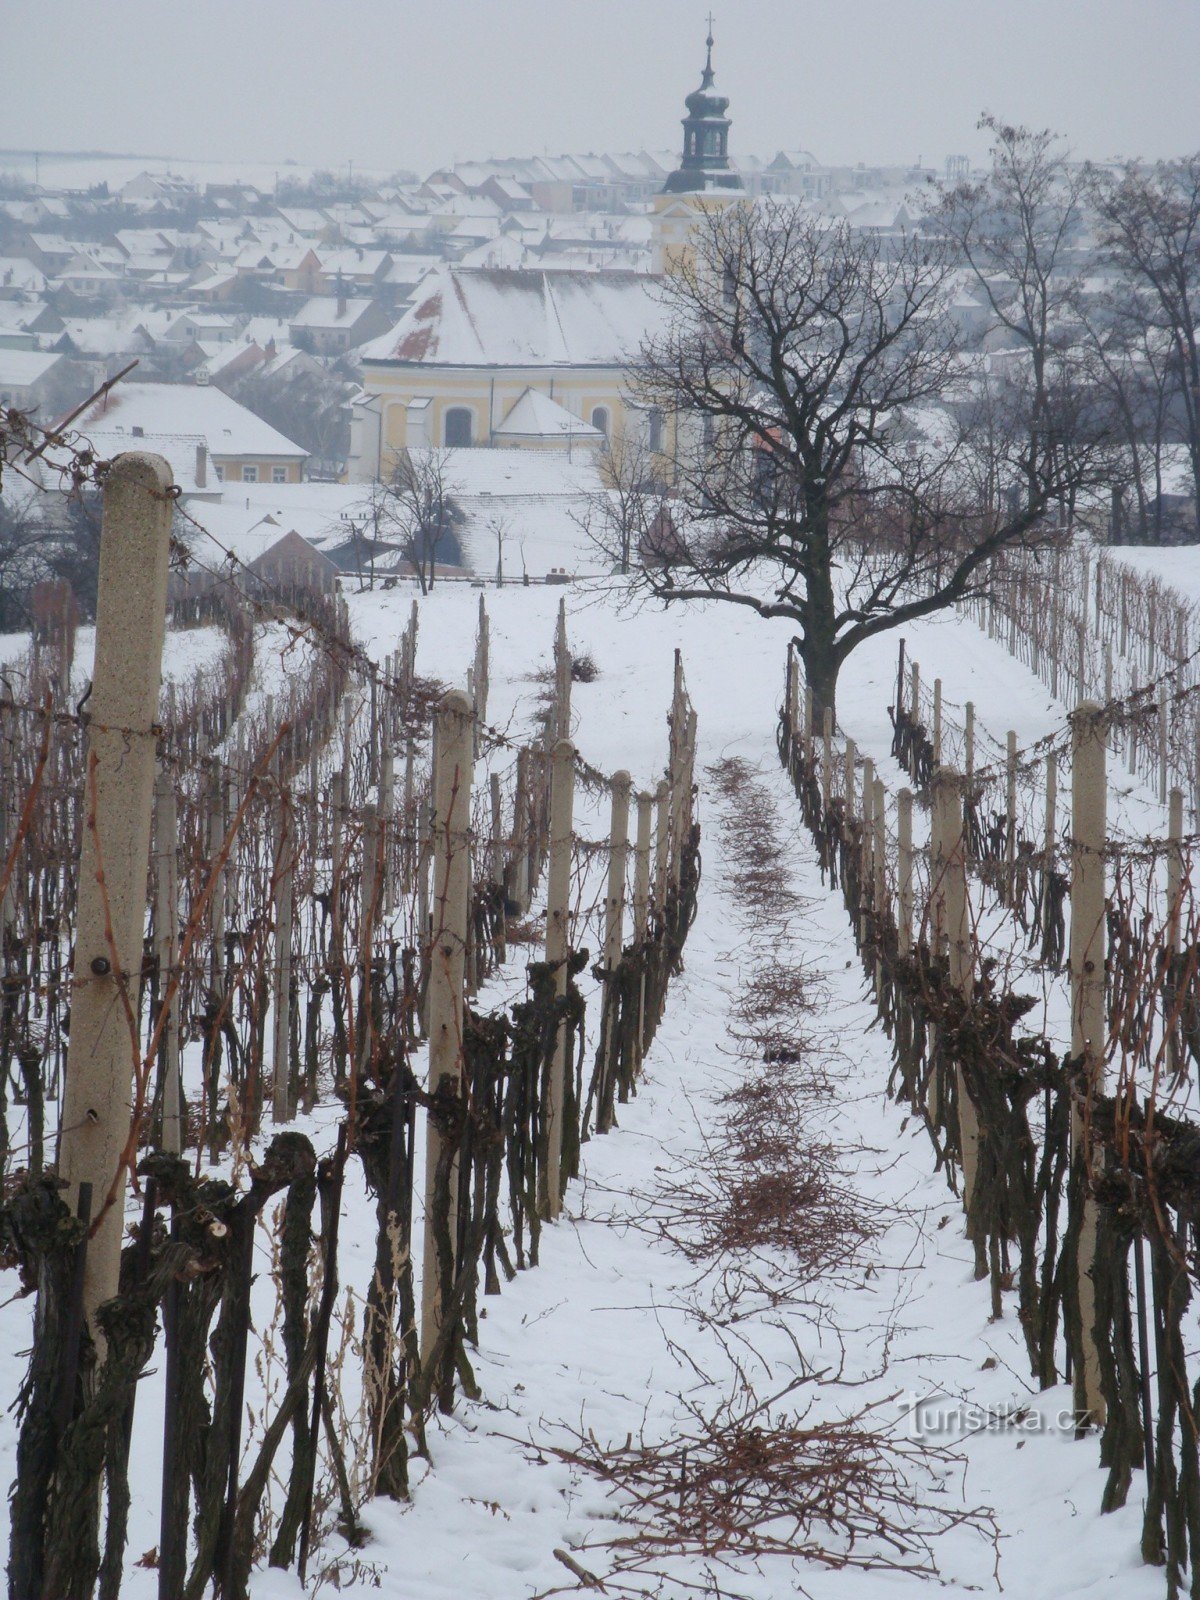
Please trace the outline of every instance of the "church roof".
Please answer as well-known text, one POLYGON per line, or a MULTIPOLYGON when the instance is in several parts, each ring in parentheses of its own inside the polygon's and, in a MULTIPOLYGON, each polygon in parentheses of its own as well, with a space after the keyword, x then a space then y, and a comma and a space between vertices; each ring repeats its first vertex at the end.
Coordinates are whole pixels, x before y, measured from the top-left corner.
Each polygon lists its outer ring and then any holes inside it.
POLYGON ((496 438, 580 439, 600 443, 604 436, 600 431, 569 412, 548 396, 528 386, 514 404, 495 433, 496 438))
POLYGON ((662 328, 666 315, 656 280, 644 274, 616 271, 576 272, 446 266, 428 276, 413 305, 389 333, 363 346, 362 359, 369 362, 478 367, 625 366, 646 336, 662 328))

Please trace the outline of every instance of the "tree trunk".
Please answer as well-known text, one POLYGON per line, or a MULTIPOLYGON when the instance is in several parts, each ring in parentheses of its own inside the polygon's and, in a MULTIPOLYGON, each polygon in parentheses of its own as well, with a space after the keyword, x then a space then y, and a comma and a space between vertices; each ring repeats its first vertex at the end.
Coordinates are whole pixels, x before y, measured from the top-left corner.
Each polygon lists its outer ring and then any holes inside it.
POLYGON ((804 669, 806 683, 812 694, 814 726, 819 729, 823 724, 826 707, 832 710, 836 726, 836 691, 841 662, 831 642, 827 643, 823 637, 806 633, 799 646, 799 653, 804 669))

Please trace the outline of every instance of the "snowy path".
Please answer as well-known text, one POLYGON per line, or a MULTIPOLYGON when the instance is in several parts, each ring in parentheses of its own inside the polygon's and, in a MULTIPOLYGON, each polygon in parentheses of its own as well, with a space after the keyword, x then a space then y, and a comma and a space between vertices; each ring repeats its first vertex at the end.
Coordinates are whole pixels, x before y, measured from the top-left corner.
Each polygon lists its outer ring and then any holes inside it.
MULTIPOLYGON (((814 1404, 822 1417, 842 1416, 889 1395, 942 1393, 996 1408, 1028 1404, 1047 1425, 1070 1400, 1065 1387, 1038 1398, 1029 1392, 1016 1320, 990 1325, 987 1289, 973 1282, 957 1204, 936 1176, 925 1135, 884 1100, 890 1052, 875 1026, 841 902, 824 889, 772 749, 773 722, 785 631, 735 617, 619 616, 592 606, 572 615, 572 643, 595 653, 603 677, 576 695, 580 746, 590 759, 648 776, 659 759, 671 647, 681 643, 700 720, 700 769, 733 752, 751 761, 774 796, 805 907, 792 924, 792 957, 810 962, 826 983, 821 1022, 839 1084, 829 1108, 830 1127, 880 1153, 860 1159, 853 1181, 865 1205, 896 1210, 868 1271, 827 1292, 825 1334, 799 1314, 772 1328, 762 1317, 738 1329, 735 1346, 687 1313, 696 1273, 679 1255, 628 1222, 665 1169, 699 1160, 699 1125, 736 1070, 729 1043, 730 1016, 748 974, 767 952, 742 933, 729 889, 729 865, 711 796, 701 793, 705 865, 699 917, 636 1103, 623 1110, 619 1131, 586 1146, 584 1179, 570 1190, 567 1219, 544 1238, 541 1265, 488 1302, 476 1368, 485 1399, 431 1430, 432 1467, 417 1472, 411 1505, 368 1509, 375 1540, 362 1556, 380 1569, 384 1590, 419 1599, 516 1600, 572 1581, 552 1553, 596 1535, 606 1507, 600 1490, 516 1441, 566 1442, 563 1428, 591 1429, 602 1442, 670 1434, 688 1402, 715 1403, 733 1383, 732 1348, 766 1395, 782 1388, 804 1360, 819 1367, 844 1348, 846 1387, 821 1389, 814 1404), (889 1326, 888 1371, 877 1374, 889 1326)), ((1158 1596, 1162 1578, 1137 1564, 1138 1506, 1102 1519, 1096 1444, 1030 1425, 979 1433, 964 1445, 968 1470, 945 1484, 947 1501, 994 1508, 1001 1532, 1001 1580, 1007 1592, 1031 1600, 1053 1596, 1158 1596)), ((937 627, 958 665, 978 673, 981 704, 1019 704, 1029 737, 1054 713, 1021 668, 964 623, 937 627)), ((488 598, 510 705, 519 703, 524 675, 545 655, 555 596, 507 591, 488 598)), ((869 1597, 918 1591, 916 1579, 805 1568, 798 1577, 777 1567, 731 1585, 746 1596, 810 1595, 869 1597)), ((460 676, 475 596, 445 594, 422 612, 424 670, 460 676)), ((943 1540, 936 1555, 953 1590, 994 1589, 992 1546, 965 1529, 943 1540)), ((849 721, 886 719, 889 647, 855 661, 844 703, 849 721)), ((260 1574, 256 1595, 294 1595, 288 1578, 260 1574)), ((602 1553, 580 1558, 603 1574, 602 1553)))

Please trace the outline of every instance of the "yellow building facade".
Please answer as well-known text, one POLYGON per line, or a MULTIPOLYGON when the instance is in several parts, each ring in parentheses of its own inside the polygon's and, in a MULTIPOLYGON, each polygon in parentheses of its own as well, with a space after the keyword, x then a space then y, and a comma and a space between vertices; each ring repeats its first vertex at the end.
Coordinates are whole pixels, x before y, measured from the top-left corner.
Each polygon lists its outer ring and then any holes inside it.
POLYGON ((387 472, 396 452, 411 447, 502 446, 512 448, 602 447, 605 441, 647 424, 627 394, 628 373, 643 339, 661 325, 662 310, 655 280, 648 275, 623 272, 530 271, 446 266, 428 277, 415 303, 390 333, 365 347, 362 360, 364 394, 354 409, 350 475, 362 481, 387 472), (549 403, 531 408, 525 398, 531 392, 549 403))

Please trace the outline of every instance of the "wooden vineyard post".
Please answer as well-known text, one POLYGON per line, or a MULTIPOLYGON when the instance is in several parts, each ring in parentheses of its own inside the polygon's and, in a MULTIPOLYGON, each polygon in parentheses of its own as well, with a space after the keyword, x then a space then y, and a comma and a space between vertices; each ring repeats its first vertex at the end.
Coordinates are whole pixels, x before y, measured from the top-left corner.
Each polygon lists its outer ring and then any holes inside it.
POLYGON ((655 824, 654 908, 660 925, 665 920, 669 877, 670 823, 670 789, 666 779, 660 781, 654 796, 655 824))
POLYGON ((859 840, 859 943, 861 949, 865 944, 869 931, 873 889, 873 858, 875 838, 874 825, 874 766, 871 757, 866 757, 863 766, 861 824, 859 840))
POLYGON ((942 764, 942 681, 940 677, 934 679, 933 694, 933 729, 932 733, 933 759, 936 766, 942 764))
POLYGON ((480 737, 487 720, 489 693, 490 661, 490 627, 484 595, 481 591, 479 598, 477 634, 473 671, 474 707, 476 720, 475 743, 475 754, 477 759, 480 752, 480 737))
MULTIPOLYGON (((1105 899, 1106 767, 1105 730, 1100 708, 1093 702, 1083 701, 1072 715, 1072 813, 1070 958, 1072 1031, 1071 1056, 1082 1061, 1088 1089, 1103 1092, 1107 1024, 1105 1004, 1105 899)), ((1081 1181, 1083 1213, 1078 1245, 1077 1284, 1081 1348, 1074 1372, 1075 1406, 1080 1422, 1104 1423, 1105 1408, 1100 1379, 1101 1365, 1095 1330, 1096 1298, 1092 1272, 1097 1246, 1097 1208, 1078 1165, 1088 1163, 1085 1119, 1077 1109, 1072 1121, 1072 1158, 1081 1181)))
POLYGON ((374 939, 382 908, 382 852, 383 838, 381 821, 376 807, 369 803, 363 809, 359 928, 359 983, 360 987, 358 1055, 358 1080, 362 1083, 370 1072, 375 1051, 373 996, 373 971, 374 939))
POLYGON ((519 915, 524 916, 528 912, 530 899, 529 846, 530 816, 529 751, 523 745, 517 752, 514 812, 514 843, 511 867, 511 896, 519 915))
POLYGON ((796 729, 796 708, 798 703, 796 669, 793 641, 788 640, 785 663, 785 686, 783 710, 784 753, 789 770, 794 757, 794 741, 796 729))
MULTIPOLYGON (((942 768, 934 779, 934 804, 939 814, 939 863, 942 879, 944 928, 949 954, 950 981, 965 1001, 970 999, 973 983, 973 965, 966 882, 963 819, 959 776, 952 769, 942 768)), ((979 1135, 977 1114, 960 1065, 955 1068, 963 1178, 964 1207, 970 1217, 977 1180, 979 1135)), ((976 1246, 976 1276, 986 1274, 986 1261, 983 1256, 984 1240, 974 1237, 974 1230, 968 1228, 976 1246)))
POLYGON ((912 824, 913 795, 910 789, 902 788, 897 795, 898 868, 898 953, 902 958, 910 955, 912 950, 913 893, 913 870, 912 824))
MULTIPOLYGON (((608 878, 605 905, 604 983, 605 992, 600 1049, 601 1066, 597 1097, 597 1133, 607 1132, 614 1124, 613 1089, 621 1042, 613 1026, 616 1019, 617 974, 623 954, 624 910, 628 847, 628 823, 632 781, 629 773, 623 770, 615 773, 610 783, 612 794, 608 878)), ((672 889, 678 889, 677 864, 672 864, 672 889)), ((621 1084, 621 1100, 627 1099, 625 1084, 621 1084)))
POLYGON ((806 684, 804 689, 803 704, 803 749, 805 770, 810 774, 812 770, 814 731, 812 691, 810 686, 806 684))
POLYGON ((973 702, 967 701, 965 705, 964 732, 965 762, 965 781, 969 791, 974 784, 975 761, 975 707, 973 702))
POLYGON ((875 942, 875 962, 874 977, 877 1002, 882 1003, 882 984, 883 930, 886 904, 886 800, 884 782, 876 777, 873 783, 872 816, 873 825, 872 870, 872 890, 871 894, 873 917, 872 925, 875 942))
POLYGON ((1051 750, 1046 757, 1045 782, 1045 814, 1043 848, 1042 888, 1043 902, 1043 926, 1047 925, 1050 905, 1051 881, 1054 865, 1057 836, 1057 783, 1058 761, 1057 754, 1051 750))
POLYGON ((856 814, 856 744, 852 738, 846 737, 844 755, 843 782, 844 815, 847 826, 856 814))
POLYGON ((203 1072, 206 1121, 210 1163, 215 1163, 218 1155, 218 1109, 220 1090, 219 1072, 221 1053, 221 1037, 218 1021, 225 1004, 226 976, 226 930, 228 866, 217 868, 225 831, 225 788, 219 763, 213 760, 208 780, 207 843, 208 857, 215 873, 209 909, 211 942, 209 976, 211 1023, 206 1034, 203 1072))
POLYGON ((504 894, 504 851, 503 806, 500 776, 499 772, 491 772, 489 779, 489 791, 491 834, 488 857, 488 879, 494 894, 499 897, 499 913, 496 920, 493 941, 493 958, 496 964, 503 964, 507 954, 506 930, 503 906, 504 894))
MULTIPOLYGON (((645 946, 649 937, 652 832, 654 799, 649 793, 639 792, 637 799, 637 826, 635 852, 633 909, 634 917, 634 943, 639 949, 645 946)), ((646 1035, 645 1024, 645 973, 644 966, 640 976, 635 1065, 640 1068, 646 1035)))
POLYGON ((94 1224, 84 1272, 83 1309, 90 1321, 97 1306, 117 1293, 121 1244, 124 1235, 125 1151, 131 1135, 133 1069, 139 1057, 136 1014, 146 898, 156 737, 155 721, 161 674, 172 510, 170 467, 158 456, 129 452, 116 458, 105 482, 94 665, 85 771, 84 816, 78 875, 77 933, 72 978, 71 1020, 59 1171, 67 1184, 66 1205, 75 1214, 81 1185, 91 1185, 94 1224))
POLYGON ((380 897, 380 914, 388 917, 393 910, 395 878, 394 861, 394 751, 390 733, 386 735, 381 757, 379 793, 379 819, 383 845, 381 867, 382 877, 380 897))
MULTIPOLYGON (((555 994, 560 1000, 566 995, 568 982, 570 886, 573 836, 574 746, 566 739, 557 741, 552 756, 550 818, 550 846, 547 897, 546 962, 554 974, 555 994)), ((568 1032, 565 1022, 557 1028, 549 1080, 543 1172, 544 1191, 538 1197, 544 1216, 554 1221, 560 1214, 563 1183, 562 1166, 568 1032)))
MULTIPOLYGON (((1167 859, 1167 951, 1168 971, 1173 974, 1181 946, 1183 870, 1183 791, 1174 786, 1170 791, 1168 832, 1170 844, 1167 859)), ((1164 1019, 1167 1042, 1166 1056, 1168 1068, 1175 1076, 1181 1071, 1179 1020, 1167 1009, 1164 1019)), ((1172 978, 1167 993, 1175 995, 1175 983, 1172 978)), ((1178 1010, 1178 1001, 1174 1000, 1174 1007, 1178 1010)))
POLYGON ((272 877, 275 930, 275 958, 273 975, 272 1020, 272 1122, 277 1123, 288 1121, 293 1112, 291 1090, 291 1005, 295 843, 295 816, 290 797, 279 780, 276 758, 277 789, 275 799, 275 854, 272 877))
POLYGON ((560 598, 554 648, 555 684, 555 702, 552 732, 556 740, 566 739, 570 737, 571 705, 572 661, 567 635, 565 598, 560 598))
POLYGON ((416 902, 416 935, 418 948, 422 955, 422 998, 420 1019, 423 1035, 428 1036, 428 974, 432 943, 431 875, 432 871, 432 828, 431 805, 428 797, 423 796, 417 804, 415 856, 416 902))
MULTIPOLYGON (((437 712, 437 758, 434 781, 432 921, 428 986, 429 1065, 427 1090, 452 1112, 462 1098, 465 965, 470 893, 469 837, 473 767, 473 721, 471 703, 460 690, 445 694, 437 712)), ((426 1113, 425 1223, 422 1292, 422 1355, 428 1365, 441 1341, 442 1357, 436 1364, 434 1383, 444 1410, 450 1405, 453 1368, 445 1342, 444 1308, 455 1283, 458 1224, 458 1151, 437 1115, 426 1113)))
POLYGON ((1005 900, 1010 907, 1015 904, 1016 895, 1017 813, 1017 735, 1013 729, 1007 732, 1006 749, 1006 821, 1005 844, 1005 900))
POLYGON ((175 976, 178 938, 177 807, 170 770, 161 768, 155 782, 155 844, 156 888, 154 914, 158 979, 159 1011, 154 1023, 159 1036, 161 1103, 161 1150, 178 1155, 182 1149, 182 1114, 179 1051, 178 998, 171 991, 175 976))
POLYGON ((1169 761, 1170 703, 1166 682, 1159 684, 1158 703, 1158 793, 1160 804, 1166 805, 1168 800, 1169 780, 1169 761))
MULTIPOLYGON (((15 732, 11 725, 9 711, 0 707, 0 862, 7 861, 9 846, 9 815, 11 783, 10 775, 15 747, 15 732)), ((11 876, 0 896, 0 950, 15 917, 15 894, 11 876)))

